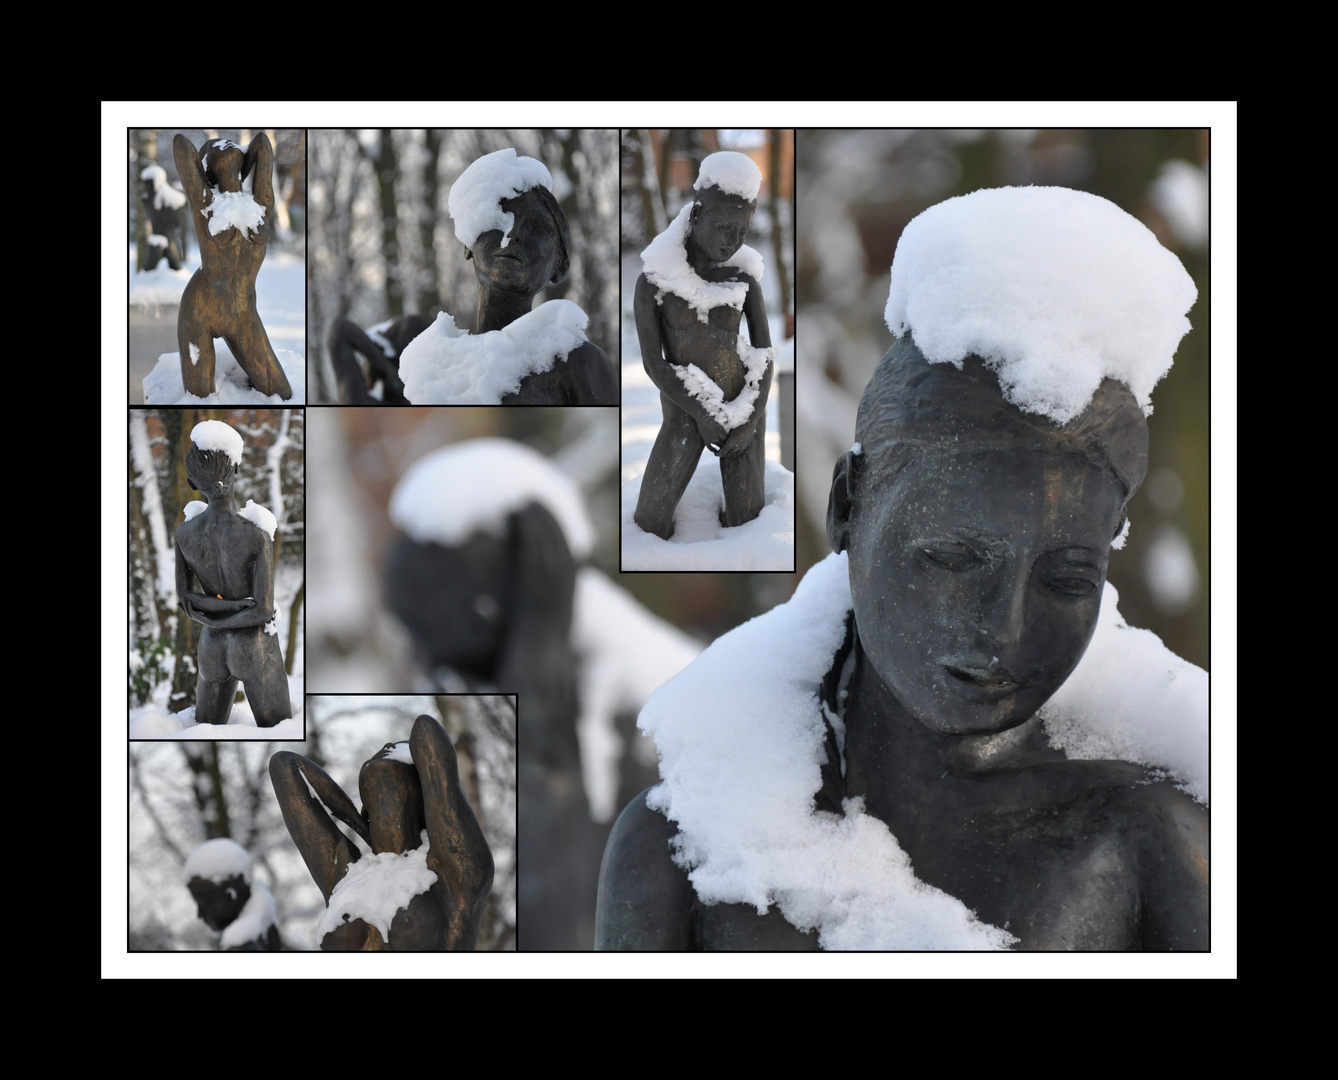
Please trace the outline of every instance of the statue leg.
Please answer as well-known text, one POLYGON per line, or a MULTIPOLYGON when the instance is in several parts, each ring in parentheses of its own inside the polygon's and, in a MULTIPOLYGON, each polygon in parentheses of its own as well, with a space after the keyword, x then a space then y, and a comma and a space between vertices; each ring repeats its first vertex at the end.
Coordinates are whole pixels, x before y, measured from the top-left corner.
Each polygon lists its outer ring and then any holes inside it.
POLYGON ((292 716, 288 681, 276 635, 267 634, 262 626, 232 633, 228 645, 227 662, 229 670, 242 681, 247 699, 259 727, 271 727, 292 716))
POLYGON ((196 694, 196 719, 198 723, 224 724, 228 722, 239 680, 229 672, 227 662, 227 640, 206 627, 202 632, 197 657, 198 676, 196 694))
POLYGON ((140 269, 147 272, 153 270, 160 260, 160 249, 151 243, 147 245, 147 256, 144 263, 140 269))
POLYGON ((187 392, 197 397, 206 397, 214 392, 215 356, 212 329, 203 317, 197 283, 200 279, 198 271, 183 292, 178 315, 178 340, 183 386, 187 392))
POLYGON ((358 337, 365 338, 365 333, 348 319, 337 319, 332 325, 327 339, 332 366, 334 371, 340 400, 343 404, 375 404, 369 393, 353 344, 358 337))
POLYGON ((170 237, 167 252, 167 256, 169 267, 173 270, 181 270, 183 262, 181 248, 176 237, 170 237))
POLYGON ((765 415, 758 420, 752 440, 746 450, 730 458, 720 458, 725 505, 723 522, 728 528, 741 525, 759 516, 765 504, 765 415))
POLYGON ((705 445, 695 423, 687 413, 661 393, 663 421, 647 463, 634 516, 634 522, 644 530, 667 540, 672 537, 674 512, 693 475, 705 445))
POLYGON ((285 401, 292 397, 291 385, 274 352, 257 313, 252 310, 240 315, 233 325, 233 335, 226 338, 235 357, 253 386, 266 395, 277 395, 285 401))

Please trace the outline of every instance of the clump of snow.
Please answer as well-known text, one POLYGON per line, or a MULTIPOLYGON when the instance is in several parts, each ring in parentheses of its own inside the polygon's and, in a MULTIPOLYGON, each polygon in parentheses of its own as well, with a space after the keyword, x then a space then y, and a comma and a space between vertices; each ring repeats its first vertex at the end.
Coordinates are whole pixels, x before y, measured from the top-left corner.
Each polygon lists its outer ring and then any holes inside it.
POLYGON ((485 438, 449 445, 415 462, 404 474, 391 497, 389 511, 392 524, 419 542, 458 546, 479 531, 500 538, 507 536, 507 516, 533 501, 547 507, 562 528, 573 555, 579 559, 588 555, 593 546, 594 535, 577 486, 537 452, 519 443, 497 438, 485 438))
POLYGON ((161 354, 151 373, 142 380, 145 404, 194 406, 209 405, 240 405, 255 406, 267 404, 281 407, 305 403, 306 364, 303 357, 288 350, 276 348, 274 352, 290 384, 293 396, 286 401, 276 394, 267 395, 252 386, 248 378, 222 339, 214 339, 216 361, 213 392, 201 398, 187 392, 182 381, 179 354, 175 352, 161 354))
MULTIPOLYGON (((763 913, 774 903, 791 925, 818 933, 820 946, 830 949, 997 949, 1013 943, 1006 930, 983 924, 955 898, 921 883, 886 825, 864 812, 861 800, 845 800, 843 817, 813 810, 825 757, 824 708, 817 691, 844 637, 851 602, 846 555, 831 555, 807 574, 790 602, 724 636, 649 699, 638 725, 654 736, 661 758, 661 782, 647 802, 678 824, 673 853, 704 903, 748 903, 763 913)), ((1092 645, 1078 668, 1042 712, 1048 735, 1069 757, 1122 758, 1174 773, 1196 797, 1207 797, 1206 674, 1170 654, 1152 634, 1129 629, 1119 617, 1110 589, 1092 645)))
POLYGON ((221 950, 239 947, 263 938, 271 926, 277 925, 275 902, 267 886, 262 882, 252 882, 250 896, 237 918, 223 930, 219 944, 221 950))
POLYGON ((906 226, 896 248, 885 315, 887 326, 898 339, 909 331, 926 360, 960 365, 966 355, 979 355, 997 373, 1006 398, 1020 408, 1064 424, 1082 412, 1104 377, 1127 384, 1146 413, 1151 413, 1151 390, 1170 368, 1178 342, 1191 327, 1186 315, 1198 290, 1178 259, 1139 221, 1104 198, 1060 187, 982 189, 930 207, 906 226))
POLYGON ((501 247, 507 247, 514 220, 514 214, 503 211, 500 204, 503 199, 511 199, 535 187, 553 188, 552 176, 544 164, 536 159, 518 155, 512 147, 483 156, 476 160, 463 171, 452 186, 448 196, 448 212, 454 223, 455 235, 466 248, 472 248, 478 237, 488 231, 499 230, 504 234, 501 247))
POLYGON ((745 385, 735 398, 725 401, 723 389, 695 364, 673 365, 674 371, 690 395, 703 404, 709 415, 728 431, 746 424, 753 416, 753 406, 760 392, 762 381, 774 355, 774 347, 756 348, 750 344, 744 334, 740 333, 736 345, 736 350, 745 367, 745 385))
POLYGON ((849 452, 854 456, 858 456, 862 454, 862 445, 858 440, 852 444, 849 452))
POLYGON ((640 528, 633 519, 643 477, 628 480, 621 488, 621 569, 625 571, 793 571, 795 566, 794 541, 794 475, 777 462, 766 461, 764 480, 764 505, 760 516, 740 526, 726 528, 720 521, 724 500, 719 458, 704 452, 674 514, 674 535, 667 541, 640 528))
POLYGON ((1119 533, 1112 541, 1111 546, 1113 550, 1121 550, 1126 546, 1131 527, 1130 519, 1126 515, 1119 533))
POLYGON ((168 208, 177 209, 186 203, 186 197, 184 192, 168 184, 166 172, 160 166, 150 165, 141 170, 140 179, 153 181, 154 198, 153 203, 155 209, 168 208))
MULTIPOLYGON (((698 275, 688 262, 686 246, 693 203, 683 208, 670 225, 642 251, 643 271, 648 281, 657 288, 657 302, 662 304, 664 293, 672 293, 682 298, 696 311, 699 321, 707 323, 711 308, 726 306, 742 311, 749 287, 746 281, 707 282, 698 275)), ((759 283, 765 270, 762 256, 753 248, 744 245, 721 265, 735 267, 759 283)))
POLYGON ((245 506, 238 511, 239 515, 264 530, 272 542, 277 528, 277 520, 274 514, 264 506, 257 504, 252 500, 248 500, 245 506))
POLYGON ((195 848, 186 861, 183 872, 186 882, 195 877, 219 883, 235 876, 241 876, 245 881, 250 882, 251 857, 243 847, 232 839, 220 838, 207 841, 195 848))
POLYGON ((188 351, 191 362, 193 366, 198 365, 200 350, 197 344, 191 341, 188 345, 188 351))
POLYGON ((1117 609, 1118 593, 1106 582, 1096 634, 1076 669, 1040 712, 1050 741, 1072 759, 1124 759, 1169 773, 1186 792, 1206 805, 1209 797, 1209 679, 1206 671, 1173 654, 1153 632, 1129 627, 1117 609))
POLYGON ((183 510, 184 519, 188 521, 200 513, 207 509, 207 503, 199 500, 192 500, 186 504, 183 510))
POLYGON ((762 180, 762 175, 757 165, 746 155, 732 151, 722 151, 708 155, 702 162, 694 190, 716 187, 725 192, 739 196, 751 202, 756 202, 762 180))
POLYGON ((414 764, 408 741, 401 741, 393 744, 393 748, 386 756, 385 760, 393 760, 412 765, 414 764))
POLYGON ((414 404, 499 404, 504 395, 517 393, 524 378, 547 371, 587 340, 584 331, 589 317, 571 300, 550 300, 501 329, 474 336, 455 326, 454 317, 442 311, 432 325, 406 346, 399 365, 406 398, 414 404))
POLYGON ((401 855, 391 852, 364 856, 349 866, 344 876, 335 886, 326 909, 318 922, 316 934, 318 940, 339 927, 346 920, 360 919, 377 928, 383 940, 389 942, 391 923, 396 913, 407 906, 415 896, 428 891, 437 879, 435 873, 427 867, 426 859, 429 849, 428 833, 425 828, 421 834, 421 846, 401 855))
POLYGON ((146 238, 148 244, 153 247, 164 249, 168 247, 169 241, 167 236, 159 234, 151 234, 146 238))
POLYGON ((587 566, 579 571, 574 600, 572 645, 579 658, 579 714, 577 725, 583 783, 594 821, 611 821, 617 810, 618 767, 624 752, 623 741, 615 729, 614 717, 638 710, 652 692, 701 653, 702 644, 645 609, 638 601, 599 570, 587 566))
POLYGON ((260 235, 264 227, 265 208, 256 202, 250 191, 226 192, 211 187, 212 201, 199 212, 208 219, 210 235, 217 235, 231 228, 237 228, 250 237, 252 233, 260 235))
POLYGON ((192 429, 191 436, 192 443, 202 451, 221 451, 227 455, 234 465, 240 465, 242 459, 244 447, 241 437, 232 427, 221 421, 207 420, 199 423, 192 429))

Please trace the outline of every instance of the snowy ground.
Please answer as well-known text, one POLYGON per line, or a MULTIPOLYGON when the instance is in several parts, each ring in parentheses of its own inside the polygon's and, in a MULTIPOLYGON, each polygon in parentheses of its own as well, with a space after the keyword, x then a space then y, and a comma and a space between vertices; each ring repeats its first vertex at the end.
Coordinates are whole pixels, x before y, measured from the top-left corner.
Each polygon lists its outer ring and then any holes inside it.
POLYGON ((183 400, 177 351, 165 352, 162 341, 174 342, 179 298, 199 263, 194 247, 181 272, 170 270, 164 262, 148 273, 135 272, 135 248, 129 247, 130 280, 129 303, 132 313, 130 343, 130 403, 183 404, 303 404, 306 400, 305 260, 301 255, 270 249, 256 279, 257 305, 265 330, 295 393, 289 403, 275 397, 266 397, 250 389, 222 339, 215 342, 218 358, 215 381, 221 383, 219 393, 203 399, 183 400))
MULTIPOLYGON (((642 260, 633 252, 622 257, 621 424, 621 492, 622 571, 690 571, 794 571, 793 476, 780 465, 779 395, 774 382, 767 406, 766 454, 768 461, 766 480, 766 506, 760 518, 730 530, 720 525, 718 513, 723 506, 718 458, 705 452, 675 516, 675 535, 669 542, 641 530, 632 520, 642 476, 662 418, 659 393, 643 369, 631 303, 642 260)), ((782 320, 770 318, 772 342, 784 343, 782 320)), ((779 300, 768 292, 768 311, 779 312, 779 300)), ((774 274, 764 277, 764 287, 774 288, 774 274)))

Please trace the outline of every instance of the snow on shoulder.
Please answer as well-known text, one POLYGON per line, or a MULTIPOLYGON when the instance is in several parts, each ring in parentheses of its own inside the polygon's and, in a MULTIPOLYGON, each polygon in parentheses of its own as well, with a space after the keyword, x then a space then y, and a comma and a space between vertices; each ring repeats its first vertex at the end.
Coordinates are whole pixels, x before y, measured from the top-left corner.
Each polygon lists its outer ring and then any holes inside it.
POLYGON ((709 155, 702 161, 698 177, 694 185, 694 191, 709 187, 716 187, 725 192, 739 196, 751 202, 756 202, 761 185, 762 177, 759 167, 746 155, 732 151, 721 151, 709 155))
POLYGON ((499 404, 504 396, 517 393, 524 378, 547 371, 584 343, 588 317, 576 303, 562 299, 548 301, 501 329, 474 336, 456 326, 452 315, 442 311, 433 324, 406 346, 399 363, 407 399, 414 404, 499 404))
POLYGON ((232 839, 220 838, 207 841, 195 848, 186 861, 183 872, 184 879, 188 882, 191 878, 198 877, 218 884, 234 876, 241 876, 245 881, 250 882, 251 857, 243 847, 232 839))
POLYGON ((905 226, 895 253, 884 320, 898 339, 909 331, 926 360, 960 365, 966 355, 979 355, 998 375, 1006 398, 1021 409, 1064 424, 1083 411, 1103 378, 1126 383, 1146 413, 1151 413, 1151 390, 1170 368, 1177 345, 1190 328, 1186 314, 1197 298, 1197 289, 1177 257, 1162 246, 1147 227, 1113 203, 1089 193, 1054 187, 984 189, 931 206, 905 226))
POLYGON ((271 541, 273 541, 277 526, 277 520, 274 514, 267 508, 256 503, 252 500, 248 500, 247 504, 238 511, 239 515, 265 531, 271 541))
POLYGON ((202 451, 218 450, 224 452, 235 465, 240 465, 243 452, 243 442, 240 435, 226 423, 213 420, 206 420, 198 424, 192 429, 191 436, 192 443, 202 451))
POLYGON ((552 190, 553 180, 547 167, 536 159, 518 155, 512 147, 483 156, 472 163, 457 178, 448 195, 448 212, 454 223, 455 235, 466 248, 472 248, 478 237, 486 232, 497 230, 503 233, 502 248, 508 245, 510 231, 514 223, 514 215, 503 210, 500 204, 503 199, 511 199, 537 186, 552 190))
MULTIPOLYGON (((827 722, 818 690, 844 638, 851 604, 847 557, 832 555, 808 571, 791 601, 725 635, 651 697, 637 723, 657 741, 662 781, 649 795, 647 804, 678 824, 673 853, 704 903, 748 903, 762 913, 773 903, 793 926, 817 932, 825 949, 998 949, 1014 940, 1005 930, 982 923, 955 898, 916 879, 907 857, 884 823, 865 813, 861 799, 845 799, 842 816, 814 810, 813 797, 820 790, 827 722)), ((1177 657, 1149 632, 1132 630, 1121 620, 1110 590, 1092 643, 1075 672, 1042 711, 1047 734, 1071 758, 1114 757, 1166 771, 1197 798, 1207 791, 1207 676, 1177 657)))
POLYGON ((573 555, 580 560, 592 550, 594 535, 577 486, 537 452, 519 443, 499 438, 484 438, 449 445, 410 465, 391 496, 389 514, 393 524, 416 541, 457 547, 478 531, 501 538, 507 535, 507 516, 534 501, 546 507, 561 526, 573 555))
MULTIPOLYGON (((726 306, 742 311, 748 290, 748 283, 739 281, 707 282, 698 275, 688 262, 686 246, 693 203, 683 208, 670 225, 642 251, 643 270, 648 282, 657 288, 657 302, 662 304, 664 293, 673 293, 687 302, 697 314, 698 320, 706 324, 711 308, 726 306)), ((720 265, 736 267, 759 283, 763 279, 764 258, 754 249, 743 244, 737 252, 720 265)))

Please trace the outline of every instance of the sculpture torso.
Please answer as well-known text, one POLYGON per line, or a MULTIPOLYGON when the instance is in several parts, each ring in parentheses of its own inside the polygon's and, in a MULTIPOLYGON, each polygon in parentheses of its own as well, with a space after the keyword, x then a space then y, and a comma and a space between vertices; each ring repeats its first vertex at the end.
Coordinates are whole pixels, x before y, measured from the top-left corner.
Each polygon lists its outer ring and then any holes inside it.
POLYGON ((176 528, 176 544, 206 595, 231 600, 240 600, 255 594, 255 561, 262 556, 262 531, 255 525, 235 514, 207 509, 176 528))
MULTIPOLYGON (((694 364, 722 389, 726 401, 735 398, 744 387, 745 369, 737 347, 742 311, 725 304, 711 309, 706 323, 702 323, 697 313, 684 299, 673 293, 665 293, 661 301, 660 314, 665 358, 672 364, 681 365, 694 364)), ((732 268, 718 268, 727 272, 732 268)))

